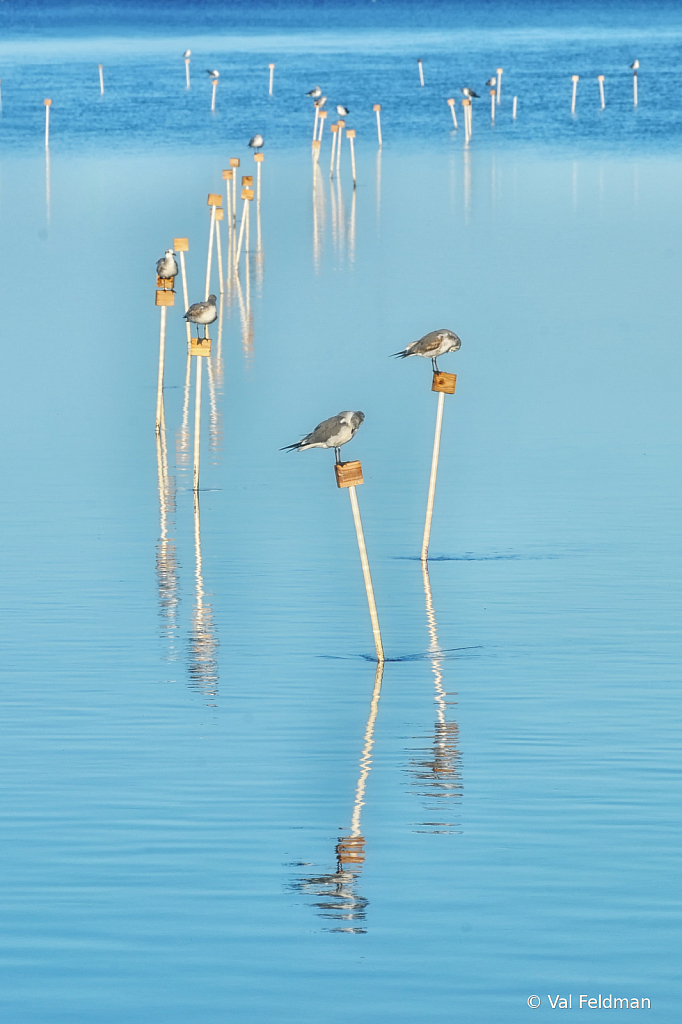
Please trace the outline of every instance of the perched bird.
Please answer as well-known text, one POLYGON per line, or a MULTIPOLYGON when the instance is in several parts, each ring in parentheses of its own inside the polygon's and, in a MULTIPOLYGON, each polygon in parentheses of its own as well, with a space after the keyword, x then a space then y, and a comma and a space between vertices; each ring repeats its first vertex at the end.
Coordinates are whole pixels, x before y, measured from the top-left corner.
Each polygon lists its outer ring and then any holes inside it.
POLYGON ((206 338, 206 325, 214 322, 217 318, 216 296, 212 293, 206 301, 201 301, 191 305, 184 315, 184 319, 192 323, 204 325, 204 332, 203 337, 206 338))
POLYGON ((264 144, 264 140, 262 134, 255 134, 251 139, 248 144, 248 146, 258 151, 262 148, 264 144))
POLYGON ((470 98, 480 98, 479 94, 477 94, 472 90, 467 87, 463 87, 461 90, 465 97, 470 98))
POLYGON ((490 79, 486 81, 485 85, 489 87, 495 87, 497 83, 497 78, 495 77, 491 77, 490 79))
POLYGON ((343 411, 317 425, 313 431, 304 437, 298 442, 280 449, 281 451, 288 450, 302 451, 311 448, 334 448, 336 461, 340 461, 339 447, 351 440, 364 420, 364 413, 357 411, 343 411))
POLYGON ((447 329, 440 329, 428 333, 420 339, 407 345, 405 349, 392 355, 396 357, 403 358, 414 355, 431 358, 434 371, 438 373, 437 358, 445 353, 458 351, 461 346, 461 340, 454 332, 447 329))
POLYGON ((169 279, 178 275, 178 266, 175 257, 174 249, 167 249, 164 256, 158 260, 156 265, 157 273, 160 278, 169 279))
POLYGON ((337 112, 341 118, 345 118, 350 112, 349 109, 344 106, 339 104, 337 107, 337 112))
POLYGON ((189 59, 191 55, 191 49, 186 49, 186 50, 183 55, 183 56, 185 59, 189 59))
POLYGON ((636 59, 630 66, 631 69, 635 71, 639 69, 639 61, 636 59))
POLYGON ((321 96, 320 98, 315 101, 315 106, 318 108, 322 108, 325 104, 327 100, 327 96, 321 96))
POLYGON ((206 69, 206 71, 212 79, 216 79, 220 77, 220 73, 219 70, 213 69, 214 70, 208 69, 206 69))
POLYGON ((322 95, 322 91, 319 85, 316 85, 313 89, 306 93, 306 95, 314 99, 318 98, 322 95))

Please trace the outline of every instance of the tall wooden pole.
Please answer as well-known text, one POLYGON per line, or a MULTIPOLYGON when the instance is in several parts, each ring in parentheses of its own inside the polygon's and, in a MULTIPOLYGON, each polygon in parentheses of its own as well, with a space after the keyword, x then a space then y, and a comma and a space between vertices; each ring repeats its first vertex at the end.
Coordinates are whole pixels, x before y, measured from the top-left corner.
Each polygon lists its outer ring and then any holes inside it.
POLYGON ((45 121, 45 147, 49 149, 49 135, 50 113, 50 108, 52 103, 52 99, 46 99, 44 100, 46 120, 45 121))
POLYGON ((104 93, 103 70, 103 64, 98 64, 99 75, 100 87, 100 94, 103 95, 104 93))
POLYGON ((382 141, 381 122, 380 118, 381 106, 380 104, 374 104, 373 109, 376 115, 377 127, 378 145, 381 150, 383 144, 382 141))
POLYGON ((453 120, 453 123, 455 130, 458 130, 458 126, 455 107, 455 99, 450 97, 447 101, 448 106, 450 107, 453 120))
POLYGON ((501 82, 503 71, 502 67, 496 69, 497 74, 496 89, 496 103, 499 104, 500 103, 501 87, 501 82))
POLYGON ((333 178, 334 173, 335 153, 339 131, 339 127, 337 123, 330 125, 330 131, 332 134, 332 144, 330 168, 330 178, 333 178))
POLYGON ((186 89, 189 90, 190 88, 190 58, 185 58, 186 83, 186 89))
POLYGON ((273 94, 273 84, 274 72, 275 64, 270 62, 269 67, 269 95, 272 96, 273 94))
POLYGON ((600 92, 601 108, 602 110, 605 109, 604 83, 604 75, 599 75, 598 78, 600 92))
POLYGON ((165 288, 166 282, 161 282, 161 279, 157 279, 157 283, 164 283, 164 288, 157 288, 156 295, 156 305, 161 307, 160 320, 159 355, 156 412, 156 421, 155 425, 157 434, 161 431, 163 422, 163 393, 167 313, 167 306, 174 306, 174 290, 165 288))
POLYGON ((356 189, 356 170, 354 149, 355 129, 347 129, 346 134, 350 145, 351 159, 353 183, 353 188, 356 189))
POLYGON ((211 214, 207 261, 206 279, 205 286, 205 300, 207 300, 210 292, 210 280, 212 265, 213 248, 216 218, 216 208, 222 207, 222 194, 208 194, 207 204, 211 209, 211 214))
POLYGON ((442 372, 434 372, 433 377, 432 390, 439 393, 429 486, 425 524, 421 554, 422 562, 427 561, 437 476, 445 394, 453 394, 455 389, 456 375, 442 372))
POLYGON ((579 80, 579 76, 574 74, 572 77, 572 91, 571 114, 574 115, 575 113, 577 91, 577 85, 579 80))
POLYGON ((214 112, 215 110, 216 97, 216 93, 218 82, 218 78, 213 78, 212 83, 212 92, 211 111, 214 112))
POLYGON ((420 79, 421 88, 424 86, 424 80, 422 60, 418 58, 418 68, 420 79))
POLYGON ((336 162, 336 171, 337 179, 339 178, 340 170, 340 165, 341 147, 343 134, 343 130, 345 127, 345 120, 338 120, 338 126, 339 130, 338 135, 336 162))
POLYGON ((196 356, 195 398, 194 446, 193 473, 193 489, 196 493, 199 488, 200 458, 201 403, 202 373, 202 357, 196 356))

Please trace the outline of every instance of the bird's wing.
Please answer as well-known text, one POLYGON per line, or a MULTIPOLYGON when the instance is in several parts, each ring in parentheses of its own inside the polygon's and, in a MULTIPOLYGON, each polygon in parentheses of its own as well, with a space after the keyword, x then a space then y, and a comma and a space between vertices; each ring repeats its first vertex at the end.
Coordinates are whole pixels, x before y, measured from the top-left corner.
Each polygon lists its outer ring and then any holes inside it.
POLYGON ((338 434, 339 430, 343 424, 341 415, 336 415, 318 424, 312 432, 303 439, 303 443, 326 443, 338 434))

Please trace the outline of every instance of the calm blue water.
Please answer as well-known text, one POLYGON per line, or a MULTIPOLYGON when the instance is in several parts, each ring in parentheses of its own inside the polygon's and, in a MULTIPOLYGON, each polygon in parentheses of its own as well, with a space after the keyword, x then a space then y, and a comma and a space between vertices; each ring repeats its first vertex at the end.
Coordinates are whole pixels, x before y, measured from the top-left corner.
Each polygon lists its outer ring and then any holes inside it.
MULTIPOLYGON (((658 102, 668 85, 659 63, 656 110, 645 98, 644 44, 625 53, 634 32, 672 63, 678 23, 666 8, 600 8, 592 26, 564 7, 554 22, 546 7, 472 9, 466 68, 486 78, 500 61, 510 81, 494 135, 479 114, 471 146, 449 133, 436 84, 418 91, 415 56, 445 82, 447 33, 467 8, 353 7, 346 26, 333 8, 316 58, 310 8, 258 8, 270 32, 266 53, 247 7, 231 9, 241 40, 216 40, 205 65, 233 67, 234 110, 210 119, 206 81, 183 91, 182 9, 155 35, 149 7, 133 20, 83 20, 82 8, 16 8, 7 0, 0 161, 1 277, 6 323, 2 378, 4 617, 1 766, 3 843, 2 1017, 19 1024, 241 1022, 513 1022, 547 1018, 556 995, 650 998, 646 1020, 671 1024, 679 1018, 680 848, 679 690, 681 583, 678 227, 682 213, 675 105, 658 102), (268 121, 259 252, 254 217, 248 265, 225 295, 204 390, 199 504, 190 491, 194 392, 186 389, 186 341, 180 292, 168 316, 164 435, 154 434, 159 312, 154 305, 154 263, 175 236, 187 236, 190 298, 203 297, 208 225, 206 193, 220 189, 227 156, 252 166, 244 145, 259 110, 268 121), (351 190, 346 149, 340 185, 310 173, 310 108, 297 97, 318 80, 359 97, 381 71, 402 120, 384 118, 384 155, 376 156, 368 111, 358 113, 358 191, 351 190), (366 483, 358 491, 388 663, 378 674, 348 499, 334 484, 331 452, 279 452, 322 419, 344 408, 363 409, 367 419, 343 455, 361 459, 366 483), (548 53, 570 72, 572 51, 594 70, 603 53, 622 77, 622 100, 571 122, 552 99, 508 123, 513 75, 537 78, 548 53), (418 561, 436 407, 426 361, 390 361, 387 355, 441 324, 458 330, 464 346, 441 365, 458 373, 456 396, 447 398, 428 576, 418 561), (144 87, 165 66, 179 78, 172 105, 148 104, 144 87), (628 105, 628 64, 637 54, 643 66, 637 118, 628 105), (45 88, 55 99, 50 161, 41 146, 45 88), (276 94, 269 111, 260 56, 276 60, 276 94), (533 31, 511 45, 512 21, 520 11, 533 31), (108 89, 100 103, 95 66, 103 50, 108 89), (407 16, 431 48, 412 54, 407 16), (20 36, 35 14, 43 29, 27 46, 20 36), (195 151, 179 138, 189 125, 199 135, 195 151)), ((193 7, 199 39, 211 11, 193 7)))

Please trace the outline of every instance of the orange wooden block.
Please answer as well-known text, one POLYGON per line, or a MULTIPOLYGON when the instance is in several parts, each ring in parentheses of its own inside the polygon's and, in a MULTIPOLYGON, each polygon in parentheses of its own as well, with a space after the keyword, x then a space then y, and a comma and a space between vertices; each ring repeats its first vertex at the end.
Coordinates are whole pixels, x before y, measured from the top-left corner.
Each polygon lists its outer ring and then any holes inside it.
POLYGON ((373 111, 380 111, 381 109, 381 104, 374 104, 373 107, 373 111))
POLYGON ((230 158, 229 163, 230 163, 230 167, 235 168, 239 167, 240 166, 240 162, 239 158, 230 158))
POLYGON ((174 287, 174 277, 168 278, 163 278, 157 275, 157 288, 163 290, 172 291, 174 287))
POLYGON ((330 131, 333 133, 337 133, 339 130, 339 125, 337 124, 332 124, 330 127, 330 131))
POLYGON ((321 142, 318 140, 316 140, 312 142, 312 149, 315 150, 319 150, 321 147, 321 142))
POLYGON ((437 392, 442 392, 446 394, 454 394, 455 390, 457 376, 456 374, 441 372, 440 371, 433 374, 432 391, 437 392))
POLYGON ((242 187, 251 187, 253 184, 253 175, 243 175, 242 178, 242 187))
POLYGON ((225 180, 231 180, 233 176, 233 171, 230 169, 224 169, 222 172, 222 178, 225 180))
POLYGON ((162 290, 156 290, 156 305, 170 307, 174 306, 175 295, 174 291, 162 290))
POLYGON ((254 200, 254 189, 242 188, 241 198, 247 200, 254 200))
POLYGON ((455 99, 454 98, 450 98, 447 100, 447 104, 451 106, 454 106, 455 102, 455 99))
POLYGON ((462 105, 465 106, 471 106, 471 100, 469 99, 463 99, 462 101, 462 105))
POLYGON ((211 350, 211 339, 209 338, 204 339, 192 338, 191 340, 190 353, 193 356, 203 356, 207 357, 210 356, 211 350))
POLYGON ((216 220, 222 221, 224 217, 224 213, 223 209, 219 208, 217 208, 215 212, 215 216, 216 220))
POLYGON ((353 129, 348 129, 347 128, 346 133, 347 138, 355 138, 357 132, 353 129))
POLYGON ((185 252, 189 251, 189 245, 188 238, 174 238, 174 250, 177 252, 185 252))
POLYGON ((222 195, 209 193, 207 201, 207 205, 211 206, 220 207, 222 206, 222 195))
POLYGON ((52 104, 52 100, 50 99, 45 99, 44 101, 44 105, 49 106, 53 105, 52 104))
POLYGON ((259 162, 263 162, 264 160, 264 154, 260 153, 255 153, 254 156, 254 161, 259 162))
POLYGON ((343 463, 336 463, 335 468, 336 480, 338 488, 360 485, 364 483, 360 461, 351 461, 343 463))
POLYGON ((322 119, 326 119, 328 112, 323 110, 322 109, 319 113, 318 117, 322 119))
POLYGON ((342 864, 347 863, 362 863, 365 859, 365 841, 363 836, 343 839, 337 844, 336 849, 337 857, 342 864))
POLYGON ((338 125, 340 129, 344 128, 346 123, 344 119, 343 121, 342 119, 338 121, 338 125))

